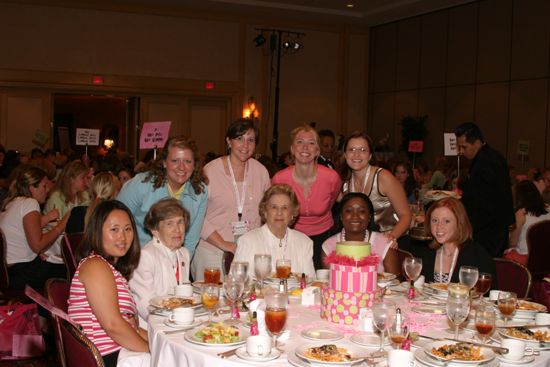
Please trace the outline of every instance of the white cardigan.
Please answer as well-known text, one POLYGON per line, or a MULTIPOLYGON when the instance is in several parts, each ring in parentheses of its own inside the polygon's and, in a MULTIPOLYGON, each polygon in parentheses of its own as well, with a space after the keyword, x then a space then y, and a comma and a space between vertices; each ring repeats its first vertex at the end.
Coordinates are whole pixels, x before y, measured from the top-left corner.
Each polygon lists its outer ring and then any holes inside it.
POLYGON ((234 261, 245 261, 249 262, 249 276, 255 279, 254 266, 254 254, 271 254, 272 258, 272 272, 275 272, 275 266, 276 260, 284 257, 291 260, 291 269, 293 273, 304 273, 311 279, 315 279, 315 269, 313 263, 313 242, 308 236, 299 231, 288 228, 286 242, 284 239, 281 247, 279 246, 280 240, 272 234, 268 226, 265 224, 259 228, 254 229, 239 237, 237 244, 237 249, 235 254, 234 261), (286 244, 286 252, 284 251, 286 244))
POLYGON ((189 252, 184 246, 176 250, 171 250, 154 238, 144 246, 141 251, 140 261, 129 283, 130 289, 135 299, 140 317, 144 320, 148 320, 148 308, 150 299, 157 296, 164 296, 173 292, 177 283, 175 274, 176 252, 179 252, 179 258, 182 263, 181 272, 182 278, 182 282, 189 283, 189 252))

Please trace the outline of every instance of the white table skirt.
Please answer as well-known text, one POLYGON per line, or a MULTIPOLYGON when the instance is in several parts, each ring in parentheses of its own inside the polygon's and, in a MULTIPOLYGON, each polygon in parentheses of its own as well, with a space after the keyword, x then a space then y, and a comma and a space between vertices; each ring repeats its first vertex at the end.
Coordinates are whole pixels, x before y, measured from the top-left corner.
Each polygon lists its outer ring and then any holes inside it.
MULTIPOLYGON (((320 318, 319 306, 306 307, 299 304, 297 300, 291 300, 288 310, 286 329, 290 331, 289 339, 283 341, 284 345, 280 348, 285 351, 277 360, 259 363, 255 363, 243 360, 235 355, 226 359, 219 358, 216 354, 236 347, 227 347, 223 348, 204 346, 191 343, 184 339, 185 332, 174 334, 165 334, 164 331, 174 330, 164 325, 165 318, 158 316, 149 316, 149 335, 151 354, 151 366, 188 366, 192 367, 233 366, 262 365, 268 367, 289 365, 287 359, 288 353, 293 353, 296 347, 309 341, 300 335, 301 331, 314 327, 330 327, 344 333, 347 341, 353 334, 365 333, 354 326, 342 326, 328 322, 320 318)), ((422 314, 410 311, 410 305, 404 297, 391 299, 402 309, 403 314, 407 317, 413 331, 433 337, 454 337, 447 331, 449 326, 445 315, 422 314)), ((544 351, 531 363, 522 365, 501 363, 502 366, 526 367, 550 367, 550 351, 544 351)), ((376 350, 378 347, 365 347, 365 353, 376 350)), ((229 318, 226 313, 223 318, 229 318)), ((243 314, 242 320, 246 319, 243 314)))

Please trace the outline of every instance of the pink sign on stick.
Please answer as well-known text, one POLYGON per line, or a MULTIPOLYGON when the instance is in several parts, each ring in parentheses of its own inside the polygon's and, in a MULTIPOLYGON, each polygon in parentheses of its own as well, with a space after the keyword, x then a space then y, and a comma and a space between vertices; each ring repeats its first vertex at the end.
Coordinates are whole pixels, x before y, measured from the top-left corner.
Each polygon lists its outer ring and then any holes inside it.
POLYGON ((163 148, 165 144, 168 139, 171 123, 171 121, 164 121, 162 122, 144 122, 141 133, 140 138, 140 149, 144 149, 163 148))
POLYGON ((423 147, 424 141, 412 140, 410 142, 409 140, 408 152, 417 153, 422 153, 423 151, 423 147))

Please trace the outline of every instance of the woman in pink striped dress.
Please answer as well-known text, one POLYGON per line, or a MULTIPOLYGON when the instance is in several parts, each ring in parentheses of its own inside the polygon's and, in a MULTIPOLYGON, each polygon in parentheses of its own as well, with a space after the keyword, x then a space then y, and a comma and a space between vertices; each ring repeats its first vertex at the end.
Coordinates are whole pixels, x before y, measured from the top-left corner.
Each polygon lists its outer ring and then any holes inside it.
POLYGON ((82 326, 85 334, 95 344, 102 356, 107 367, 116 365, 119 352, 122 347, 135 352, 149 352, 147 333, 136 324, 136 304, 129 291, 128 280, 139 263, 140 247, 136 232, 136 226, 129 209, 119 201, 109 200, 99 204, 91 215, 81 243, 77 251, 79 264, 71 284, 68 306, 69 317, 82 326))

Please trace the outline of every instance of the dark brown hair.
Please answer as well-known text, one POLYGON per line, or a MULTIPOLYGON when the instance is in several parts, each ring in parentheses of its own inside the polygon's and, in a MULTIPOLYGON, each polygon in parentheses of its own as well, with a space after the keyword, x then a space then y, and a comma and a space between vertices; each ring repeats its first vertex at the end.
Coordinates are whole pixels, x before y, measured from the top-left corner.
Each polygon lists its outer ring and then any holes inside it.
MULTIPOLYGON (((345 139, 343 146, 343 151, 345 155, 350 139, 360 138, 366 140, 371 157, 374 157, 374 145, 372 139, 365 133, 361 131, 355 131, 345 139)), ((346 163, 342 164, 340 174, 343 181, 348 181, 351 177, 352 171, 346 163)))

